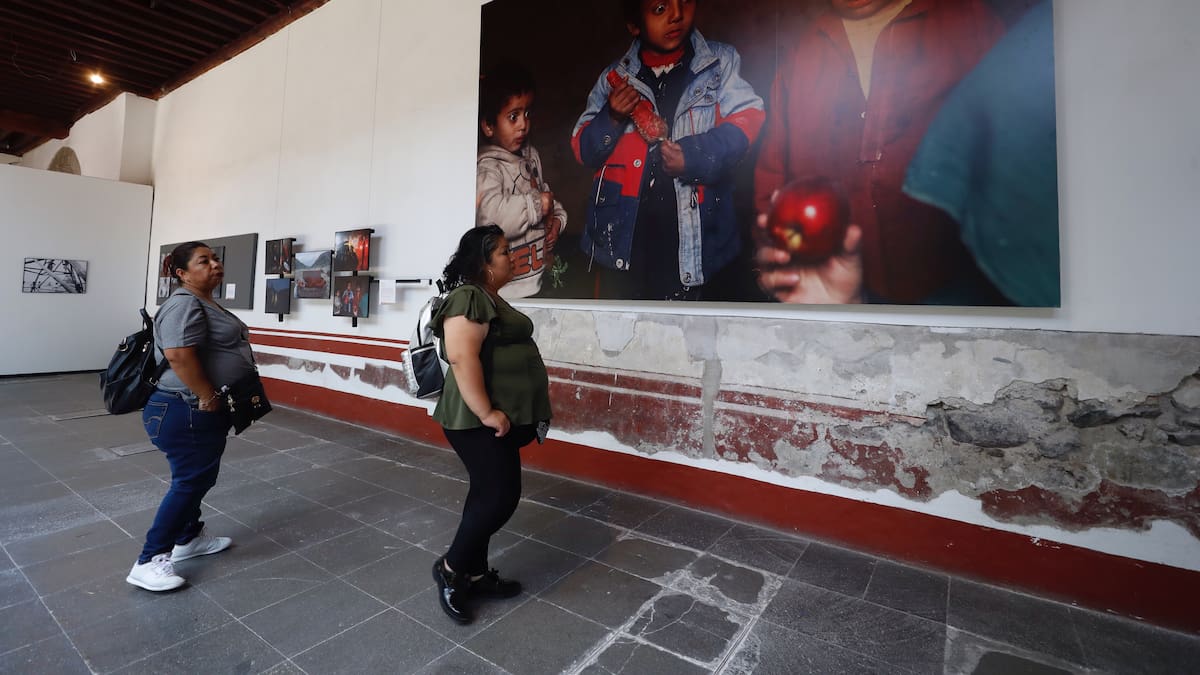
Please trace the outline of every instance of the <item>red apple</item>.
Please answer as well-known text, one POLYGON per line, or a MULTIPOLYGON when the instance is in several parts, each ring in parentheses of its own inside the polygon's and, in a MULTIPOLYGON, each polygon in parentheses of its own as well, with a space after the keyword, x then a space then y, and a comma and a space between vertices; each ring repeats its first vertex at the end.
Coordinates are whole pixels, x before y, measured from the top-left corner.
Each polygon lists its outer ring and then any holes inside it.
POLYGON ((768 230, 776 245, 792 254, 793 261, 802 264, 819 264, 841 249, 848 225, 849 211, 848 205, 830 180, 823 178, 810 178, 793 182, 784 187, 777 196, 768 215, 768 230))

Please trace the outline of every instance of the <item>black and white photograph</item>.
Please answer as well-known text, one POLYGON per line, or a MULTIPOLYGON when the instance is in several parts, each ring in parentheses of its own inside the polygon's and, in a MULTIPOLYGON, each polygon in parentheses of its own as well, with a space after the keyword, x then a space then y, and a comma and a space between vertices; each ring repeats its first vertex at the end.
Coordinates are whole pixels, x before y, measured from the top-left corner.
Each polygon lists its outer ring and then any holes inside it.
POLYGON ((75 260, 44 258, 25 258, 22 292, 29 293, 85 293, 87 286, 87 276, 88 262, 83 260, 75 260))
POLYGON ((330 298, 330 283, 332 256, 332 250, 321 250, 308 252, 295 252, 294 259, 295 298, 326 299, 330 298))
POLYGON ((285 278, 266 280, 265 303, 265 311, 269 314, 290 314, 290 309, 292 280, 285 278))

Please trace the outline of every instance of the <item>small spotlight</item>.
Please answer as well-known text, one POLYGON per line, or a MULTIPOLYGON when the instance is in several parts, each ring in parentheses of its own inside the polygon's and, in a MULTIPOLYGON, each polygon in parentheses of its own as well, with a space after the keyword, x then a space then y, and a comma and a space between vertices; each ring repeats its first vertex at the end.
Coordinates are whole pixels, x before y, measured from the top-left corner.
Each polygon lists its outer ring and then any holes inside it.
POLYGON ((104 84, 105 80, 98 72, 94 72, 89 75, 88 79, 94 84, 104 84))

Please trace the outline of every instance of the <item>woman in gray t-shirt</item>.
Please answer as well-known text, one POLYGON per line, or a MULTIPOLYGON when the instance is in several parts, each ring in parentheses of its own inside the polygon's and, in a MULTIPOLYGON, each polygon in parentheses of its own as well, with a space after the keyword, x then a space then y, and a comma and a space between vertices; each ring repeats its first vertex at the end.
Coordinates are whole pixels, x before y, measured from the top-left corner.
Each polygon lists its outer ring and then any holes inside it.
POLYGON ((201 501, 215 483, 232 420, 217 393, 222 386, 230 385, 255 369, 245 324, 217 304, 211 294, 224 280, 223 264, 206 244, 192 241, 176 247, 169 258, 170 273, 182 284, 156 312, 154 326, 156 354, 170 364, 143 410, 143 423, 151 441, 166 455, 172 474, 171 485, 158 510, 142 552, 126 579, 129 583, 151 591, 164 591, 179 587, 186 581, 175 573, 172 562, 222 551, 231 545, 231 538, 208 536, 200 519, 201 501))

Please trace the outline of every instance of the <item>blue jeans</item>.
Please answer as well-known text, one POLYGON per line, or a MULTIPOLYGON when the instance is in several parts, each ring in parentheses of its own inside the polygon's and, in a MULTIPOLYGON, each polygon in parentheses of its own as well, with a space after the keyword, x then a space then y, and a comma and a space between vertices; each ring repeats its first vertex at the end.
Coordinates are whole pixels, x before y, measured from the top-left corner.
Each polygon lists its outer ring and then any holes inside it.
POLYGON ((165 454, 171 469, 171 485, 158 510, 138 562, 143 564, 159 553, 169 553, 175 545, 188 543, 201 532, 200 508, 203 498, 216 482, 221 458, 232 421, 228 412, 203 412, 186 402, 180 394, 156 391, 150 398, 143 411, 143 423, 151 442, 165 454))

